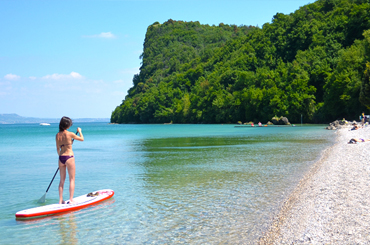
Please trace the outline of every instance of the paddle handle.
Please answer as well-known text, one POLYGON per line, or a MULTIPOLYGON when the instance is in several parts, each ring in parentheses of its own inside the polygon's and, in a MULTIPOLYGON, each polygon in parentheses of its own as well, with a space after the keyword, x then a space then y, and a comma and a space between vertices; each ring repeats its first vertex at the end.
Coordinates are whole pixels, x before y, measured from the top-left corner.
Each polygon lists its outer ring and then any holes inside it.
MULTIPOLYGON (((76 135, 78 135, 78 131, 77 130, 76 135)), ((72 139, 72 142, 74 142, 74 139, 72 139)))

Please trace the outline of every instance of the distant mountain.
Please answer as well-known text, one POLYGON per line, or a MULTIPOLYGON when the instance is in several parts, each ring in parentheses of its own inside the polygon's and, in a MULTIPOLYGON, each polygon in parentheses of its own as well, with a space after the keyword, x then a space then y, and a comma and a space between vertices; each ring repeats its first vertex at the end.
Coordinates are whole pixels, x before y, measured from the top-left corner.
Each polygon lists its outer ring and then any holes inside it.
MULTIPOLYGON (((0 124, 8 124, 29 123, 59 123, 60 119, 61 118, 44 118, 24 117, 20 116, 16 114, 0 114, 0 124)), ((110 118, 72 118, 73 122, 110 122, 110 118)))

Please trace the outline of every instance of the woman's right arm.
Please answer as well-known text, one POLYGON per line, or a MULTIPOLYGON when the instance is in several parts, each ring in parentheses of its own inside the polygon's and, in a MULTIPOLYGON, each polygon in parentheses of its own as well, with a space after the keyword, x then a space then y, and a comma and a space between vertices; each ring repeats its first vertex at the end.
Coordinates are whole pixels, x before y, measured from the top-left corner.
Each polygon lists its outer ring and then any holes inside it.
POLYGON ((77 134, 71 133, 71 137, 76 140, 83 141, 84 141, 84 137, 82 133, 81 128, 80 129, 78 126, 77 131, 79 133, 79 137, 77 134))

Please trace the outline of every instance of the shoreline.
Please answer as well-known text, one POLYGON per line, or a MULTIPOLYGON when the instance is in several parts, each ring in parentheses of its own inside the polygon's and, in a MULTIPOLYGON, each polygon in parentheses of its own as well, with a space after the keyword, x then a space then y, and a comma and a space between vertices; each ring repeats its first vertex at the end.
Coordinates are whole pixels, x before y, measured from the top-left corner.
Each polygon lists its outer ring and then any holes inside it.
POLYGON ((367 163, 370 152, 369 142, 353 144, 347 144, 351 138, 370 138, 370 127, 349 131, 350 127, 337 129, 334 144, 325 150, 321 157, 301 180, 283 204, 277 216, 275 216, 269 229, 259 240, 258 244, 280 244, 343 243, 362 243, 370 241, 370 195, 370 167, 367 163))

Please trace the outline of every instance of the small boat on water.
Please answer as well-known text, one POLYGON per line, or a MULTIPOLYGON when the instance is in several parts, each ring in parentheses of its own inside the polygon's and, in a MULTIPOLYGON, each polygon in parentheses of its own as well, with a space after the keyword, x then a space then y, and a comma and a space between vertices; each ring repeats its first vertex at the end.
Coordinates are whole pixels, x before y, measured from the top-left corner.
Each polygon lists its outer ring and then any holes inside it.
POLYGON ((50 126, 50 124, 48 123, 40 123, 40 126, 50 126))

